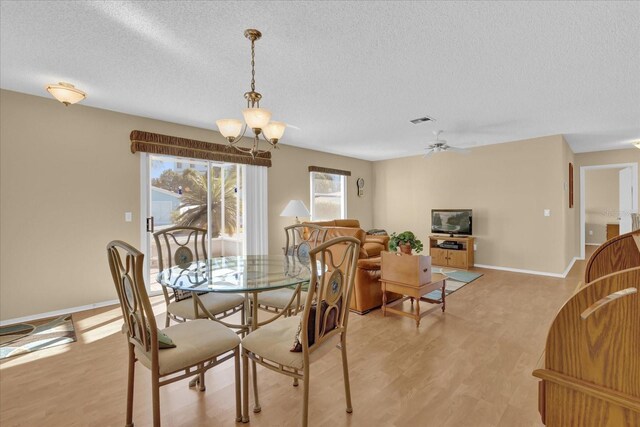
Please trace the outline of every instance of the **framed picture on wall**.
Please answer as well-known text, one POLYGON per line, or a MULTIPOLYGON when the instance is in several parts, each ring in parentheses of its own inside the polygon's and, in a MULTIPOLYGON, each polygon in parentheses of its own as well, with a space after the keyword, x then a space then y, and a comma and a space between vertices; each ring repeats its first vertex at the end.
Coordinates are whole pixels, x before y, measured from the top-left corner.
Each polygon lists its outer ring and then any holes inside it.
POLYGON ((573 208, 574 204, 574 176, 573 165, 570 161, 569 166, 569 208, 573 208))

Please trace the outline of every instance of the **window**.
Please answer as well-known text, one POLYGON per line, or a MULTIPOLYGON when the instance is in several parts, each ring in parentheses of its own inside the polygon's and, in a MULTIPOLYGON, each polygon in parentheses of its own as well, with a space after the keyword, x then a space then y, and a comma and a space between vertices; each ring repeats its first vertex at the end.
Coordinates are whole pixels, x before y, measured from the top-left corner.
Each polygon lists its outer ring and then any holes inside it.
POLYGON ((345 186, 346 177, 343 175, 320 172, 310 172, 311 214, 311 220, 320 220, 343 219, 346 217, 346 184, 345 186))

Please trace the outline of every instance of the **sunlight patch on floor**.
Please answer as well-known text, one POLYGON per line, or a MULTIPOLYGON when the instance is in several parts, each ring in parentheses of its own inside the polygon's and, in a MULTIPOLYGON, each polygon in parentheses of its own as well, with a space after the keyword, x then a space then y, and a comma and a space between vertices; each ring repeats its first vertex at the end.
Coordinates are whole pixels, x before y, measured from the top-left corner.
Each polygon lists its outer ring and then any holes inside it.
POLYGON ((0 370, 7 369, 33 362, 47 358, 61 355, 69 351, 71 345, 77 344, 77 342, 65 344, 54 347, 32 352, 5 359, 0 362, 0 370))

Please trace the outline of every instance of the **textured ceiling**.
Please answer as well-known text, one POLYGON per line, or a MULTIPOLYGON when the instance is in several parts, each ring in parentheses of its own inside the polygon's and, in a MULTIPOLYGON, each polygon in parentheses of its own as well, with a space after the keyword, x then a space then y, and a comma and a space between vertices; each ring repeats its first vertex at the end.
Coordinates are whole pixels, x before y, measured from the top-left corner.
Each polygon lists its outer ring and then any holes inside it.
POLYGON ((244 92, 250 88, 249 43, 243 36, 244 28, 259 28, 265 36, 256 45, 257 89, 264 97, 262 105, 273 110, 275 118, 298 127, 287 130, 283 143, 372 160, 419 154, 433 137, 432 130, 445 129, 443 136, 452 145, 482 145, 563 133, 575 152, 631 147, 629 141, 640 138, 640 2, 260 2, 1 2, 0 16, 0 87, 45 97, 44 84, 66 80, 89 93, 85 105, 212 129, 217 118, 240 117, 244 92), (414 125, 408 120, 428 114, 438 122, 414 125))

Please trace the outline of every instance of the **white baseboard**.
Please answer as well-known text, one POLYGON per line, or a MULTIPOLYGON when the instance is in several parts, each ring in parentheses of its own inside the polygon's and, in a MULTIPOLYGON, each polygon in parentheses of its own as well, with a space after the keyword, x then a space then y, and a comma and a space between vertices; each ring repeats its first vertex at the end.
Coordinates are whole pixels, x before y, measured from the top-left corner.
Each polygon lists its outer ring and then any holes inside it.
POLYGON ((577 257, 573 257, 569 264, 563 273, 562 277, 565 278, 569 273, 577 260, 582 260, 585 258, 577 257))
POLYGON ((4 320, 0 320, 0 326, 4 326, 13 324, 35 320, 43 318, 58 316, 66 314, 78 312, 113 305, 119 304, 119 300, 115 299, 115 300, 106 301, 92 304, 47 312, 11 319, 4 320))
POLYGON ((601 244, 597 243, 585 243, 586 246, 601 246, 601 244))
POLYGON ((584 258, 574 257, 569 264, 563 273, 555 273, 538 271, 506 267, 477 264, 473 265, 476 267, 504 271, 519 273, 552 277, 562 278, 566 277, 576 261, 584 258))

